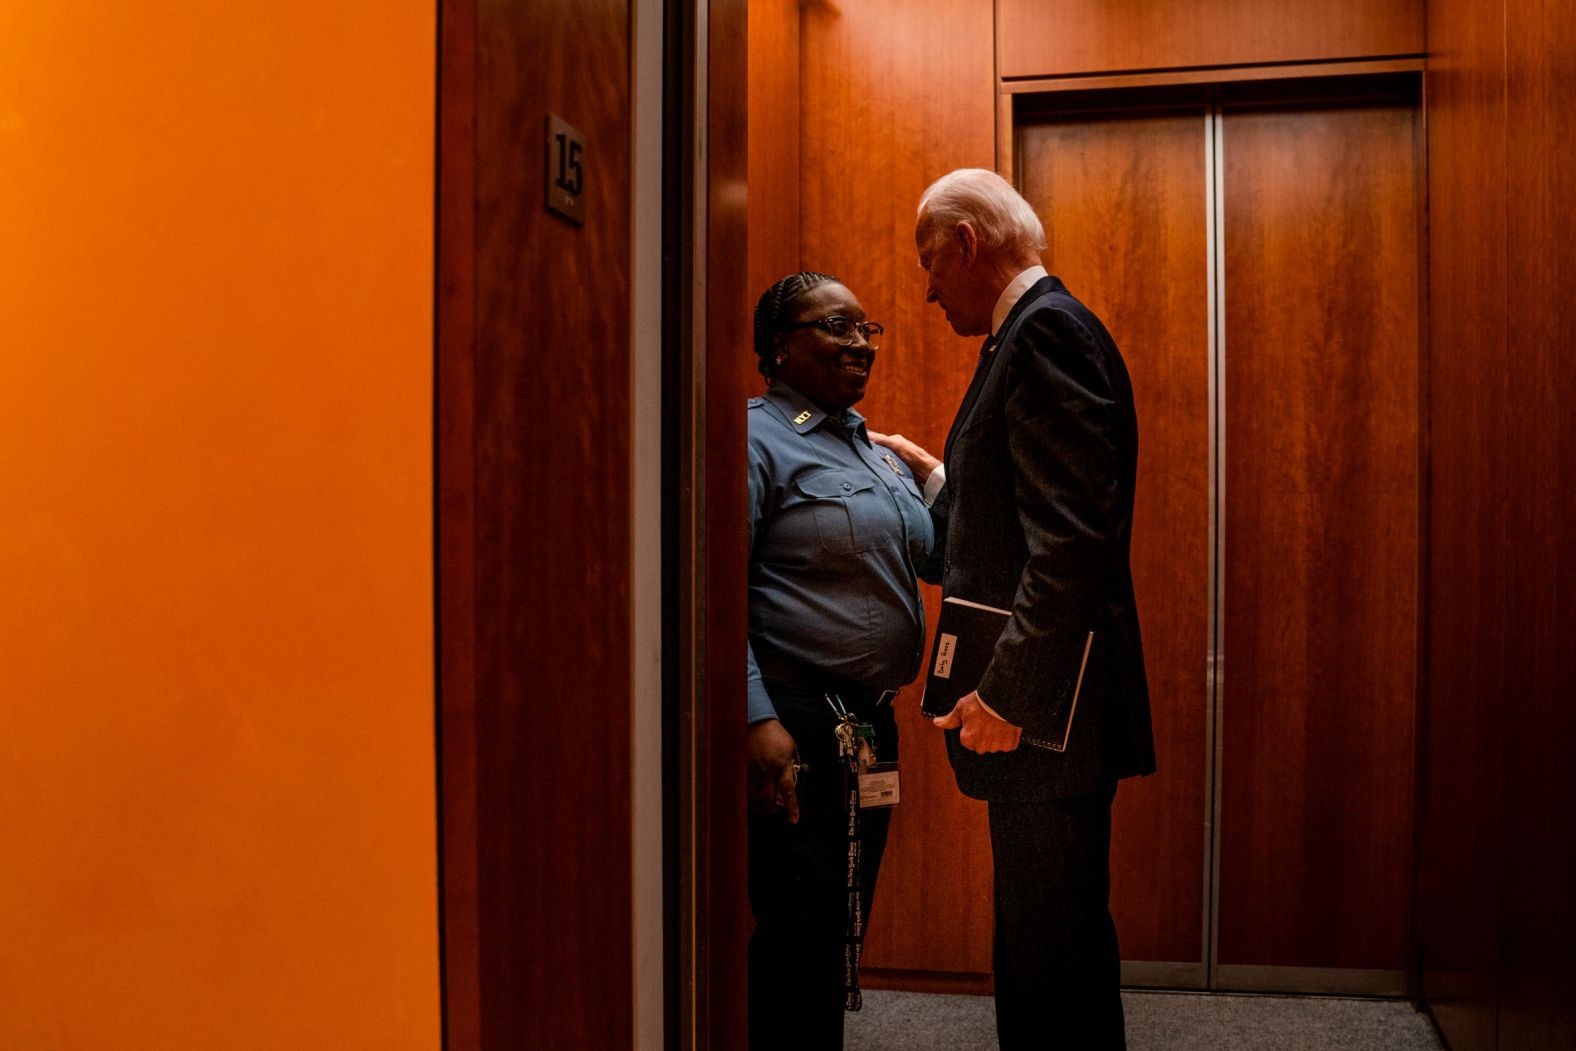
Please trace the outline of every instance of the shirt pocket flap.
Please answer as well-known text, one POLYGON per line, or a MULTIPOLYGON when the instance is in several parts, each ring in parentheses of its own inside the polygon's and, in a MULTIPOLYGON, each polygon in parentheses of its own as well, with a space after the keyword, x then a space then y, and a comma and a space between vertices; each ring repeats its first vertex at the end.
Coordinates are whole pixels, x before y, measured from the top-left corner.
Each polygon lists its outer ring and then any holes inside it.
POLYGON ((794 482, 801 492, 814 499, 845 498, 874 487, 874 483, 870 476, 844 470, 831 469, 818 471, 797 477, 794 482))

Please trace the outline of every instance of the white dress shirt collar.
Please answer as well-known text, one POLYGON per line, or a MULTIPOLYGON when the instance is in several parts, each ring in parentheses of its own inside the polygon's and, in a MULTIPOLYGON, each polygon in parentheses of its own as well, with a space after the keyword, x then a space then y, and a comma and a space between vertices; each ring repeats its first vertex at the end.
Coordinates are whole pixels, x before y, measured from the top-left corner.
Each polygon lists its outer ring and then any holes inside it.
POLYGON ((1034 265, 1020 272, 1004 289, 996 304, 992 314, 991 335, 994 339, 999 335, 1002 326, 1015 305, 1033 285, 1048 274, 1044 266, 1034 265))

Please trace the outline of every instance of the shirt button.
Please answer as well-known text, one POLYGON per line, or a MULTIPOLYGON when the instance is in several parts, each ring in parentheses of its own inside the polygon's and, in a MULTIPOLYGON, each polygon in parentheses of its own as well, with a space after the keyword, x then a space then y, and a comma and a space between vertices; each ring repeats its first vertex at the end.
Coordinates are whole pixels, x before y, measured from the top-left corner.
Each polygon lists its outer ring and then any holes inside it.
POLYGON ((842 486, 843 490, 847 491, 851 490, 851 483, 843 483, 842 486))

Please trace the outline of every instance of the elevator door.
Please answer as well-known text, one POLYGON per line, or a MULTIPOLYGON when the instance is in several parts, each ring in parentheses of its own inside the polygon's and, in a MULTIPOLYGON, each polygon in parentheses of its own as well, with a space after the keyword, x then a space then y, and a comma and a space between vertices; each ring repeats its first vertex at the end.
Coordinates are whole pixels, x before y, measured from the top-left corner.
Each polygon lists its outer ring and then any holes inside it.
POLYGON ((1419 556, 1419 214, 1415 107, 1398 102, 1227 107, 1220 114, 1223 185, 1223 569, 1220 596, 1215 978, 1217 985, 1403 992, 1411 863, 1419 556))
POLYGON ((1121 350, 1132 378, 1140 435, 1132 562, 1151 690, 1159 770, 1153 777, 1125 782, 1119 789, 1113 823, 1113 907, 1125 960, 1128 979, 1197 987, 1204 985, 1207 791, 1212 518, 1210 511, 1212 346, 1208 183, 1212 161, 1204 146, 1206 102, 1170 108, 1067 114, 1025 123, 1018 139, 1022 189, 1046 223, 1046 266, 1104 320, 1121 350))
MULTIPOLYGON (((1179 987, 1401 993, 1410 872, 1419 554, 1419 181, 1415 85, 1369 82, 1245 92, 1211 88, 1188 95, 1020 105, 1015 115, 1018 182, 1047 223, 1047 267, 1108 323, 1132 374, 1141 436, 1133 563, 1151 685, 1161 772, 1120 787, 1113 843, 1113 898, 1128 982, 1179 987)), ((989 894, 974 871, 949 889, 961 907, 989 894)), ((920 910, 888 882, 890 916, 920 910)), ((952 833, 929 823, 913 834, 942 843, 952 833)), ((988 944, 966 944, 959 960, 988 958, 988 944)), ((927 899, 923 913, 947 915, 946 903, 927 899)))

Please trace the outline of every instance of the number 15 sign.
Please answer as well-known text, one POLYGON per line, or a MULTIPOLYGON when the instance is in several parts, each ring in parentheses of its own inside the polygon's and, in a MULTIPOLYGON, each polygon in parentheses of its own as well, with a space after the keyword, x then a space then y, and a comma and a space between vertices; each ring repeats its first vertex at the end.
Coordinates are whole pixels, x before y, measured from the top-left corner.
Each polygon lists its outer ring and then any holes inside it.
POLYGON ((546 204, 549 209, 578 225, 585 223, 585 173, 584 168, 585 144, 583 135, 554 114, 549 114, 547 120, 546 155, 546 204))

